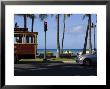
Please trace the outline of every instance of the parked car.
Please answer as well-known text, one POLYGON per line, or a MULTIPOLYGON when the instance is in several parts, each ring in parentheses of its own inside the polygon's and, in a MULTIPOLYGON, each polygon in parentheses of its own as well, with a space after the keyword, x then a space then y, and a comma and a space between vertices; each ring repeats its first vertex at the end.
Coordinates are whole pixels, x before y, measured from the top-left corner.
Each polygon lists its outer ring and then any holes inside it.
POLYGON ((95 53, 91 54, 86 54, 77 56, 76 61, 78 64, 89 65, 87 66, 92 65, 96 65, 97 63, 97 54, 95 53))

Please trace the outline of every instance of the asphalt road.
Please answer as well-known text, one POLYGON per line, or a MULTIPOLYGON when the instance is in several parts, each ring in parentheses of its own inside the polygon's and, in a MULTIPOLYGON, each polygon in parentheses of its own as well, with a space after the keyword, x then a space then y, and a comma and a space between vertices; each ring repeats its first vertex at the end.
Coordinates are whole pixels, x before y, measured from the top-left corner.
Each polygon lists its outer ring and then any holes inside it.
POLYGON ((97 67, 95 66, 82 66, 77 64, 61 63, 42 63, 40 64, 34 63, 32 64, 15 64, 14 67, 14 75, 17 76, 97 76, 97 67))

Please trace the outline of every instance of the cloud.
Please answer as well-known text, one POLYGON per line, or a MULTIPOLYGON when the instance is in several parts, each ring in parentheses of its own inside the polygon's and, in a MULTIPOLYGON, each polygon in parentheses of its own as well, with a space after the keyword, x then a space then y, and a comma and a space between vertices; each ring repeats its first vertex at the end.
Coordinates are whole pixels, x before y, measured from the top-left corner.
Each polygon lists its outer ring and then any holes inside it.
POLYGON ((79 33, 83 32, 83 26, 82 25, 78 25, 76 26, 69 28, 71 29, 66 29, 66 33, 79 33))
POLYGON ((73 32, 81 32, 83 28, 80 24, 79 26, 77 26, 73 28, 73 32))

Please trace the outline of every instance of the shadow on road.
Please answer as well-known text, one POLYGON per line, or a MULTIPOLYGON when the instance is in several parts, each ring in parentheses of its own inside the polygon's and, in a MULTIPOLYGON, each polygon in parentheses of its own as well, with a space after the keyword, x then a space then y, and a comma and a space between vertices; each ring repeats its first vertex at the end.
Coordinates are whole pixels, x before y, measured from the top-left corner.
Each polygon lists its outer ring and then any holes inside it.
POLYGON ((97 67, 95 66, 81 66, 77 64, 68 64, 64 63, 66 64, 62 63, 34 63, 32 64, 15 64, 14 69, 14 75, 17 76, 96 76, 97 74, 97 67))

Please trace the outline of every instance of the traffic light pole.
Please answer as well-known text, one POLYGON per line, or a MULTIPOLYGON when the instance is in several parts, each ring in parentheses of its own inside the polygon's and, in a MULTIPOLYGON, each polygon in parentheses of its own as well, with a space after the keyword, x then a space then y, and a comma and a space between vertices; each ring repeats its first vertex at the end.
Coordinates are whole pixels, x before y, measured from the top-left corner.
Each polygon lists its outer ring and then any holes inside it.
POLYGON ((45 50, 44 57, 44 61, 48 60, 46 58, 46 30, 45 32, 45 50))
POLYGON ((46 56, 46 36, 47 26, 47 22, 44 21, 44 26, 45 38, 45 46, 44 59, 42 60, 47 61, 46 56))

